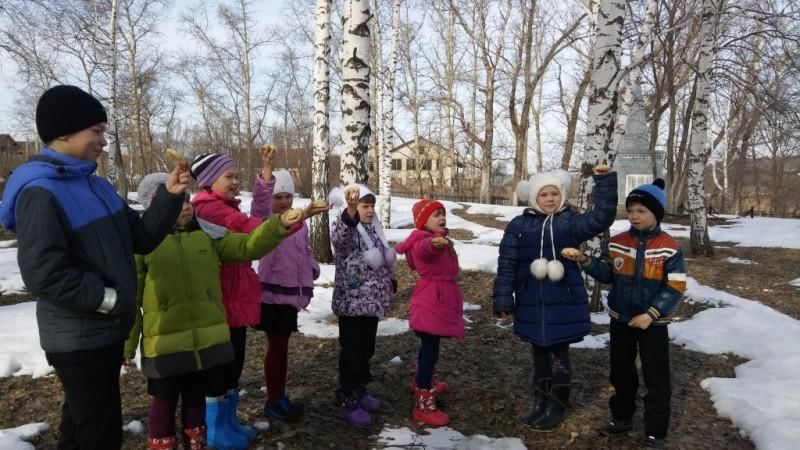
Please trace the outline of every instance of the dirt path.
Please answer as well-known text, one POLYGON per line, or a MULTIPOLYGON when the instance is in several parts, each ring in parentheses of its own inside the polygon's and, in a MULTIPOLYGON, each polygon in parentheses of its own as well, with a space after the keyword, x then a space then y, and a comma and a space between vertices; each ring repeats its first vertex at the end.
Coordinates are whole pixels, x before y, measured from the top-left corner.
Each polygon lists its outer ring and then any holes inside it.
MULTIPOLYGON (((467 302, 481 306, 480 310, 467 312, 470 320, 465 341, 444 340, 437 373, 452 385, 452 391, 441 398, 444 410, 453 416, 452 427, 465 434, 518 437, 530 448, 638 448, 641 432, 641 400, 634 436, 609 439, 599 437, 596 430, 608 417, 607 403, 612 391, 607 381, 608 350, 573 349, 574 386, 571 411, 561 430, 544 434, 533 432, 516 418, 532 401, 530 347, 517 339, 510 329, 500 328, 491 313, 492 273, 462 272, 461 285, 467 302)), ((337 383, 338 341, 295 335, 290 343, 289 395, 305 403, 307 415, 301 424, 273 423, 268 431, 261 433, 251 448, 280 449, 363 449, 375 447, 375 436, 384 427, 408 427, 421 433, 424 429, 409 419, 413 401, 408 386, 415 361, 418 341, 411 333, 379 338, 373 365, 374 382, 369 388, 384 404, 372 427, 355 431, 337 417, 332 395, 337 383), (388 362, 397 355, 403 360, 398 366, 388 362)), ((730 355, 707 355, 672 346, 673 408, 668 448, 703 448, 752 449, 752 443, 741 436, 728 419, 719 418, 699 381, 709 377, 734 377, 734 367, 744 361, 730 355)), ((765 303, 797 317, 797 306, 790 303, 791 290, 784 290, 780 283, 800 277, 791 273, 800 261, 800 252, 757 249, 723 248, 715 259, 689 261, 690 274, 702 282, 734 293, 741 284, 741 295, 765 303), (729 255, 756 261, 759 265, 737 265, 724 261, 729 255)), ((49 422, 50 429, 32 440, 37 448, 55 448, 61 395, 58 382, 53 376, 41 378, 19 377, 0 378, 0 392, 4 392, 0 408, 0 429, 41 421, 49 422)), ((265 341, 262 332, 249 331, 248 354, 241 387, 249 392, 242 397, 240 415, 247 423, 263 420, 262 361, 265 341)), ((145 380, 137 370, 122 377, 124 423, 137 419, 146 424, 148 401, 145 380)), ((391 316, 406 318, 407 302, 415 277, 402 262, 397 266, 400 288, 391 316)), ((145 449, 145 435, 125 433, 125 449, 145 449)), ((468 220, 490 226, 506 226, 492 216, 464 215, 468 220)), ((681 304, 676 314, 687 318, 705 306, 681 304)), ((593 334, 608 332, 607 326, 593 325, 593 334)), ((26 299, 18 297, 0 303, 7 304, 26 299)))

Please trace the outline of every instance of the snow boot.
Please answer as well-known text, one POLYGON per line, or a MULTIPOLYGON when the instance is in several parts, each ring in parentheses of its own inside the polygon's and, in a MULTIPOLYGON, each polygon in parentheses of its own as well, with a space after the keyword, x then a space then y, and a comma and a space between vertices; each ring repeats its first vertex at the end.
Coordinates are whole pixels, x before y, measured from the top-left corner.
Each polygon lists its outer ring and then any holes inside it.
POLYGON ((206 426, 198 426, 200 427, 188 428, 183 429, 183 436, 184 450, 206 450, 206 426))
MULTIPOLYGON (((434 372, 431 385, 436 389, 436 395, 445 393, 449 391, 449 384, 442 380, 437 380, 435 369, 434 372)), ((410 385, 410 390, 412 393, 416 391, 417 385, 416 378, 417 380, 417 369, 415 369, 412 378, 410 385)))
POLYGON ((177 450, 177 438, 174 436, 167 436, 169 437, 160 438, 148 437, 148 450, 177 450))
POLYGON ((358 397, 358 403, 361 408, 362 409, 370 413, 377 411, 380 408, 381 404, 380 400, 369 394, 366 388, 362 387, 356 390, 358 397))
POLYGON ((546 399, 551 387, 551 379, 548 378, 537 379, 535 384, 534 399, 534 404, 521 418, 522 421, 528 425, 532 425, 544 413, 546 406, 546 399))
POLYGON ((286 422, 298 422, 301 420, 305 410, 301 404, 293 402, 285 395, 276 400, 265 402, 264 409, 264 415, 274 420, 286 422))
POLYGON ((207 447, 219 450, 239 450, 248 448, 248 442, 246 437, 240 434, 231 428, 229 415, 229 400, 223 397, 211 398, 206 398, 206 404, 207 447))
POLYGON ((535 421, 530 425, 535 431, 548 432, 556 430, 561 424, 566 414, 566 408, 568 404, 571 387, 571 384, 561 385, 553 384, 545 400, 546 403, 544 413, 535 421))
POLYGON ((613 436, 622 434, 631 431, 633 428, 632 420, 628 419, 626 420, 622 419, 612 418, 613 419, 600 430, 600 434, 603 436, 613 436))
POLYGON ((356 428, 365 428, 371 424, 371 417, 369 413, 360 407, 357 392, 346 393, 340 389, 341 390, 337 390, 337 400, 339 404, 339 415, 348 422, 348 424, 356 428))
POLYGON ((228 402, 228 419, 229 419, 231 428, 246 438, 249 444, 256 436, 256 432, 251 428, 240 423, 237 414, 237 410, 239 397, 238 392, 234 391, 227 394, 228 402))
POLYGON ((424 423, 430 426, 436 427, 443 426, 449 423, 450 419, 448 415, 437 409, 435 398, 436 394, 436 388, 426 389, 415 388, 415 403, 412 415, 413 420, 424 423))

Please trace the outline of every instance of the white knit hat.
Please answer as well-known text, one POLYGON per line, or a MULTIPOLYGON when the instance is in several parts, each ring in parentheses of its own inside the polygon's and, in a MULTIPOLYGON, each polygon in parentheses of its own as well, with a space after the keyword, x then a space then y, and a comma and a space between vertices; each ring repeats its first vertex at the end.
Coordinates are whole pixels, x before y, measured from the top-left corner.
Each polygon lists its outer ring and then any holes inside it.
POLYGON ((145 209, 149 207, 152 200, 156 193, 159 186, 166 183, 169 174, 162 172, 157 172, 146 175, 139 184, 137 192, 139 202, 145 209))
POLYGON ((337 208, 341 208, 346 206, 345 191, 354 187, 359 189, 359 200, 360 200, 369 195, 376 196, 368 187, 360 184, 354 183, 343 188, 335 187, 330 191, 328 198, 329 204, 337 208))
POLYGON ((547 186, 554 186, 561 193, 561 202, 556 211, 560 210, 566 202, 568 193, 571 185, 571 175, 562 169, 549 172, 545 172, 532 175, 529 180, 523 180, 517 185, 516 192, 519 198, 528 200, 530 206, 535 210, 539 212, 544 213, 539 207, 536 201, 540 190, 547 186))
POLYGON ((273 195, 284 193, 288 193, 294 195, 295 191, 295 188, 292 176, 288 171, 284 170, 273 171, 273 175, 275 179, 275 182, 273 191, 273 195))

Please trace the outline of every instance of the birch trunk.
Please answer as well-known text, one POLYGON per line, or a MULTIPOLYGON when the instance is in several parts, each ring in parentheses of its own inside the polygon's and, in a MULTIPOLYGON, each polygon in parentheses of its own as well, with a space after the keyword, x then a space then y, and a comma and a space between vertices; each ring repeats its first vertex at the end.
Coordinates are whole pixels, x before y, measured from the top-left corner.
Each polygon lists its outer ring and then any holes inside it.
POLYGON ((109 151, 108 162, 108 179, 115 187, 119 195, 126 201, 128 193, 128 183, 119 140, 118 129, 118 121, 116 117, 117 101, 116 88, 117 56, 116 45, 118 10, 118 0, 112 0, 111 7, 112 7, 109 27, 111 68, 109 86, 109 93, 110 101, 108 113, 108 123, 110 127, 110 135, 113 141, 113 148, 109 151))
POLYGON ((621 100, 614 124, 614 129, 611 141, 611 148, 615 155, 619 150, 624 140, 629 113, 635 97, 634 93, 639 86, 643 70, 643 62, 645 58, 645 51, 653 37, 652 31, 655 21, 658 8, 658 0, 648 0, 648 4, 641 33, 640 33, 631 63, 631 69, 628 76, 628 81, 620 88, 619 97, 621 100))
POLYGON ((710 88, 710 81, 712 74, 712 62, 714 53, 717 12, 714 0, 703 0, 702 7, 701 30, 701 40, 698 55, 697 90, 696 103, 692 115, 692 130, 688 184, 688 198, 691 217, 690 242, 691 254, 696 255, 713 256, 713 250, 708 233, 704 183, 705 168, 710 154, 710 144, 707 137, 708 133, 708 123, 710 88))
MULTIPOLYGON (((332 0, 316 0, 315 13, 316 22, 314 48, 314 97, 312 179, 312 199, 323 199, 327 198, 329 171, 328 159, 330 151, 329 144, 329 110, 330 90, 329 77, 330 69, 329 62, 331 31, 330 17, 332 0)), ((311 221, 310 231, 312 244, 316 260, 323 263, 333 263, 333 256, 330 243, 329 220, 328 214, 320 214, 313 217, 311 221)))
MULTIPOLYGON (((596 5, 597 10, 594 23, 594 41, 590 66, 591 74, 584 161, 581 166, 581 177, 578 195, 579 209, 588 210, 592 207, 591 193, 593 189, 592 168, 599 164, 613 165, 615 153, 610 146, 616 108, 615 99, 621 71, 621 45, 626 3, 621 0, 599 0, 596 5)), ((584 276, 586 287, 590 295, 593 309, 597 310, 600 306, 600 292, 593 277, 584 276)), ((604 242, 597 237, 586 242, 585 248, 593 255, 599 256, 604 242)))
POLYGON ((394 86, 398 55, 397 50, 400 22, 400 12, 401 0, 394 0, 392 18, 392 29, 389 60, 389 65, 386 75, 386 82, 384 90, 384 94, 386 101, 384 105, 384 111, 382 123, 384 128, 382 143, 382 147, 379 151, 379 181, 380 215, 381 224, 385 228, 389 228, 391 220, 391 159, 390 152, 393 147, 394 122, 394 86))
POLYGON ((370 118, 370 101, 369 97, 370 81, 370 34, 368 22, 370 17, 369 0, 346 0, 343 6, 343 22, 342 77, 342 136, 344 148, 341 171, 342 184, 363 183, 367 180, 367 158, 371 131, 369 122, 370 118))
POLYGON ((371 62, 373 81, 370 85, 370 100, 371 104, 370 115, 370 125, 371 133, 368 154, 368 180, 380 189, 376 182, 379 176, 380 169, 379 160, 382 149, 382 121, 383 85, 385 81, 385 76, 382 58, 382 35, 377 0, 370 0, 369 5, 372 16, 370 20, 371 62), (374 162, 374 167, 369 163, 374 162))

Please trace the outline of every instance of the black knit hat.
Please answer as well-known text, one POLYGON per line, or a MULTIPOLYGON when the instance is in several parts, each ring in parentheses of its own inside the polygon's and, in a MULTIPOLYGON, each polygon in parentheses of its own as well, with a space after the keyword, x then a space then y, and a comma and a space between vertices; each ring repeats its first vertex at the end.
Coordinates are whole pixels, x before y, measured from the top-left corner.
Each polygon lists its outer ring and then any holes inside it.
POLYGON ((45 91, 39 99, 36 111, 36 120, 37 132, 44 143, 48 143, 59 137, 71 134, 101 123, 106 123, 108 119, 105 109, 99 101, 91 95, 77 87, 66 85, 57 85, 45 91))
POLYGON ((638 203, 644 206, 653 213, 659 224, 663 219, 665 214, 666 202, 666 195, 663 190, 665 187, 664 179, 658 178, 650 184, 641 185, 629 193, 626 199, 626 208, 632 203, 638 203))

